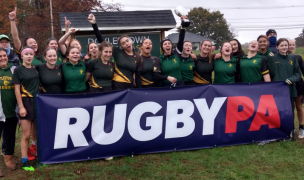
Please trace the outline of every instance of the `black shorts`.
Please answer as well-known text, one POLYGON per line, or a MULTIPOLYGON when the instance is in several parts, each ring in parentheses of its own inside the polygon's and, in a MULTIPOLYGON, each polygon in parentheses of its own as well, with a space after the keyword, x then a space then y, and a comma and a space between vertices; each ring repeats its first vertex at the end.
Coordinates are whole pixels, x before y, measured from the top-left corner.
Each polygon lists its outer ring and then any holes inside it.
POLYGON ((112 91, 112 87, 108 87, 98 88, 90 87, 89 91, 87 92, 92 93, 107 92, 108 92, 112 91))
POLYGON ((118 90, 131 89, 135 88, 134 84, 132 83, 127 83, 112 81, 112 86, 113 90, 118 90))
POLYGON ((185 84, 185 86, 190 86, 195 85, 197 84, 193 81, 186 81, 185 84))
POLYGON ((302 78, 298 81, 300 82, 296 82, 296 88, 298 95, 298 96, 303 95, 304 95, 304 82, 302 78))
POLYGON ((18 114, 19 119, 22 120, 27 120, 34 121, 35 119, 35 113, 34 98, 30 97, 23 97, 22 99, 23 105, 27 112, 26 116, 25 117, 21 117, 19 113, 18 114))

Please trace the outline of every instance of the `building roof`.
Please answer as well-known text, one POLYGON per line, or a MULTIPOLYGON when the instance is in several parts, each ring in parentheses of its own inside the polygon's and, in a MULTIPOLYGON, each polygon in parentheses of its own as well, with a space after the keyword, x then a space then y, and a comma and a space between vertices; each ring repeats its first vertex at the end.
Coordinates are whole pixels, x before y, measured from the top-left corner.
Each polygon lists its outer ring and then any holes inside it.
MULTIPOLYGON (((211 39, 206 37, 202 36, 192 33, 186 32, 184 40, 190 41, 194 43, 194 42, 198 42, 200 43, 204 40, 211 40, 209 41, 213 42, 215 41, 211 39)), ((170 39, 172 43, 178 43, 179 35, 179 33, 173 33, 169 35, 166 38, 170 39)))
MULTIPOLYGON (((158 30, 168 30, 176 27, 176 23, 175 19, 171 10, 159 10, 155 11, 131 11, 109 12, 93 12, 96 18, 96 22, 99 28, 99 30, 104 31, 127 30, 141 30, 145 31, 158 30)), ((60 13, 60 20, 62 31, 65 31, 65 21, 64 16, 71 22, 71 26, 76 29, 80 29, 82 31, 91 31, 93 30, 91 25, 87 19, 90 12, 72 12, 68 13, 60 13)))

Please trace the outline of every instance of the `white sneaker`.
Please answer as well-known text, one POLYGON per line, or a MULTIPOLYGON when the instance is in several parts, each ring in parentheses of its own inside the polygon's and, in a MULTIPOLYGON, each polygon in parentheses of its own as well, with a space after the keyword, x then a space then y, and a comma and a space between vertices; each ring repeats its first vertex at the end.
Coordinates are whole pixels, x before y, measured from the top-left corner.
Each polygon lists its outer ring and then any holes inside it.
POLYGON ((113 157, 109 157, 104 159, 107 161, 109 161, 113 159, 113 157))
POLYGON ((300 129, 299 132, 298 138, 302 139, 303 137, 304 139, 304 129, 300 129))

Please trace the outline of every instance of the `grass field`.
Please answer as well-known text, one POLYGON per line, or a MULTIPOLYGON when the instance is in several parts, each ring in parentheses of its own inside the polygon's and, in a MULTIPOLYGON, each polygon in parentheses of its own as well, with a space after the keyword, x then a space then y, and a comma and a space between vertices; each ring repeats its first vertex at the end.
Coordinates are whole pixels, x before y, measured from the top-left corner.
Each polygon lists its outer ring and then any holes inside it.
MULTIPOLYGON (((111 161, 98 160, 50 165, 43 167, 36 168, 36 172, 26 172, 21 169, 21 160, 20 147, 21 127, 17 134, 15 153, 15 160, 18 161, 18 169, 14 171, 8 171, 2 159, 0 162, 0 167, 4 175, 4 179, 14 179, 19 180, 24 179, 49 180, 53 179, 72 180, 95 179, 93 180, 106 179, 113 179, 117 180, 132 179, 218 179, 263 179, 269 180, 286 179, 304 179, 304 161, 302 161, 304 154, 304 139, 298 139, 294 142, 287 141, 283 142, 274 142, 259 147, 255 142, 254 144, 214 148, 208 149, 152 154, 118 157, 111 161)), ((296 54, 304 54, 304 48, 298 48, 296 54)))

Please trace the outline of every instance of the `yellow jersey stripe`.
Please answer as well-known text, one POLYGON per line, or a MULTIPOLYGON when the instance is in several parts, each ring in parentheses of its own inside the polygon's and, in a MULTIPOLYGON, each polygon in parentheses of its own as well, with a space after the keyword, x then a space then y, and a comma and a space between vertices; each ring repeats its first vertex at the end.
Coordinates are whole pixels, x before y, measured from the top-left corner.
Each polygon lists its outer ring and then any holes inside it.
POLYGON ((33 97, 28 91, 27 92, 23 85, 21 85, 21 87, 22 97, 33 97), (23 95, 24 95, 25 96, 23 96, 23 95))
POLYGON ((124 75, 123 76, 123 72, 122 74, 118 68, 117 67, 115 63, 115 68, 113 78, 112 80, 119 82, 130 83, 132 82, 124 75))
POLYGON ((91 86, 95 88, 103 88, 99 86, 97 86, 99 85, 95 82, 94 77, 92 74, 92 81, 90 82, 92 82, 91 86))
POLYGON ((141 84, 144 85, 149 85, 154 83, 150 81, 141 76, 141 81, 142 79, 141 84))
POLYGON ((263 75, 269 73, 269 70, 267 70, 261 73, 263 75))
POLYGON ((195 83, 204 84, 209 84, 209 81, 208 81, 203 78, 195 71, 194 70, 194 74, 193 79, 195 83))

